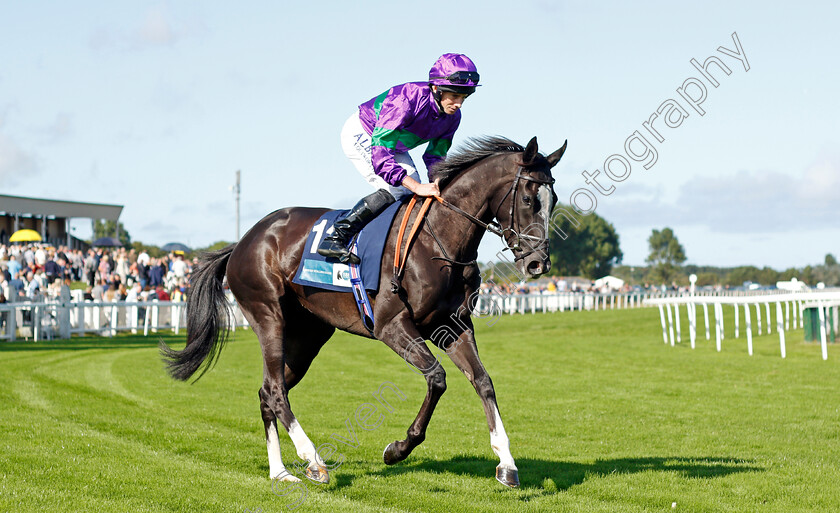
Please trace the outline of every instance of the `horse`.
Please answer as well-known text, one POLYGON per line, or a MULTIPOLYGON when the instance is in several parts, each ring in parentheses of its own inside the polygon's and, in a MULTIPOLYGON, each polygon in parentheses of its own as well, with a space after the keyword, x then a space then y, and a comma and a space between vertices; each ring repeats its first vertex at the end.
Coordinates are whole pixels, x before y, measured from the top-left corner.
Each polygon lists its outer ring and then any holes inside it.
MULTIPOLYGON (((425 376, 428 390, 418 413, 406 432, 406 438, 387 444, 382 457, 390 466, 407 458, 415 447, 422 443, 432 414, 446 387, 446 373, 424 341, 436 343, 468 378, 482 402, 490 432, 491 448, 499 459, 495 479, 509 487, 519 487, 518 472, 500 414, 493 384, 479 357, 471 319, 482 277, 476 262, 479 244, 486 229, 500 235, 523 275, 538 276, 551 269, 548 248, 548 218, 557 201, 551 169, 561 160, 567 144, 546 157, 538 151, 536 136, 524 147, 499 136, 470 139, 433 169, 432 178, 440 181, 439 204, 429 209, 408 255, 403 278, 391 287, 389 262, 394 258, 397 231, 392 225, 383 255, 378 292, 368 295, 373 305, 375 325, 371 333, 359 314, 354 294, 320 290, 291 282, 302 259, 309 231, 327 208, 285 207, 266 216, 249 230, 238 243, 204 255, 192 275, 187 304, 187 343, 183 350, 173 350, 161 342, 161 352, 172 378, 186 381, 200 370, 197 379, 213 366, 227 338, 230 307, 225 297, 224 278, 259 340, 263 358, 263 383, 258 392, 265 431, 270 478, 282 481, 300 481, 286 471, 282 460, 277 429, 278 420, 287 431, 300 458, 306 462, 305 477, 317 483, 329 482, 328 468, 290 409, 288 392, 304 377, 314 358, 337 329, 383 342, 425 376), (444 327, 448 336, 438 337, 444 327)), ((402 203, 396 216, 408 208, 402 203)))

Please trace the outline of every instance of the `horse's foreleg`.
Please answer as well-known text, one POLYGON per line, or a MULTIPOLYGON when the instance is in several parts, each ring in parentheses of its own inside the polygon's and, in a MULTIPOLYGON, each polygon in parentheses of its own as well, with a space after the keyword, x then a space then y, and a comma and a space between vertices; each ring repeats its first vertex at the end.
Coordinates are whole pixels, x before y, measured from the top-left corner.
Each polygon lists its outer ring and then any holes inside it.
POLYGON ((511 453, 509 440, 503 425, 496 399, 494 387, 490 377, 479 358, 477 348, 473 334, 471 330, 467 330, 460 335, 459 339, 453 342, 446 350, 450 358, 455 364, 466 376, 473 385, 483 404, 490 432, 491 448, 501 461, 496 470, 496 477, 499 482, 510 487, 519 487, 518 471, 511 453))
POLYGON ((385 449, 383 455, 384 462, 389 465, 394 464, 405 459, 415 447, 421 444, 425 439, 426 430, 435 408, 440 398, 446 389, 446 376, 443 368, 428 348, 412 323, 407 319, 402 321, 396 320, 387 326, 378 336, 387 345, 401 356, 419 372, 423 374, 427 382, 427 393, 415 419, 407 431, 406 439, 390 443, 385 449))

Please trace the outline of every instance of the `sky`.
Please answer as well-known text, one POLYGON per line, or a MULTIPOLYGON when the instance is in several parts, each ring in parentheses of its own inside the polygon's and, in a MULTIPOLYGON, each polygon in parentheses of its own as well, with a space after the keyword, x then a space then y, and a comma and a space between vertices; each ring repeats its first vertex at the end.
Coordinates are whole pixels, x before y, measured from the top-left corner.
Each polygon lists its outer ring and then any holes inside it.
MULTIPOLYGON (((437 56, 447 52, 466 53, 478 65, 482 87, 465 102, 454 147, 472 137, 500 134, 524 145, 534 135, 546 155, 568 141, 566 155, 554 170, 557 196, 586 210, 588 198, 596 198, 595 212, 616 226, 626 265, 644 265, 651 230, 672 227, 692 264, 722 266, 751 265, 780 269, 822 263, 826 253, 840 254, 837 201, 840 196, 840 73, 837 66, 839 3, 802 2, 777 8, 766 2, 621 2, 479 1, 409 4, 390 2, 184 2, 58 2, 0 0, 0 193, 125 206, 120 219, 134 240, 159 245, 178 240, 196 248, 236 237, 233 185, 236 171, 241 170, 241 233, 276 208, 299 205, 348 208, 371 190, 340 150, 339 133, 345 119, 363 102, 398 83, 425 79, 437 56), (625 144, 637 130, 657 152, 656 162, 630 160, 625 144), (690 63, 693 58, 701 65, 715 55, 731 73, 709 64, 716 88, 690 63), (698 99, 702 92, 693 77, 707 90, 698 113, 677 90, 698 99), (670 104, 671 128, 655 112, 670 104), (591 175, 609 195, 598 193, 583 173, 591 175), (651 125, 663 140, 658 142, 644 124, 651 125), (744 59, 735 58, 738 37, 744 59)), ((502 246, 488 234, 480 249, 480 261, 494 260, 502 246)), ((73 220, 73 234, 90 237, 90 220, 73 220)), ((420 147, 412 153, 425 178, 420 147)), ((639 140, 629 147, 642 156, 639 140)))

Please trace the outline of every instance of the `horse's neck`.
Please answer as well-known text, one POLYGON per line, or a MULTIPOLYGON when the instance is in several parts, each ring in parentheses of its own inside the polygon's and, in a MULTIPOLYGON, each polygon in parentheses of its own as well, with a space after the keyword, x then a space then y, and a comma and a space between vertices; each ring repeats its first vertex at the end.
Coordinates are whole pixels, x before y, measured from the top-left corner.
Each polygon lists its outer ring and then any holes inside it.
MULTIPOLYGON (((503 185, 504 177, 493 169, 466 170, 464 176, 457 177, 442 193, 443 199, 486 223, 492 220, 492 200, 498 189, 503 185)), ((435 219, 431 221, 436 225, 445 226, 446 237, 441 241, 450 257, 456 259, 473 259, 477 253, 478 247, 485 231, 483 227, 459 213, 441 205, 435 211, 435 219)))

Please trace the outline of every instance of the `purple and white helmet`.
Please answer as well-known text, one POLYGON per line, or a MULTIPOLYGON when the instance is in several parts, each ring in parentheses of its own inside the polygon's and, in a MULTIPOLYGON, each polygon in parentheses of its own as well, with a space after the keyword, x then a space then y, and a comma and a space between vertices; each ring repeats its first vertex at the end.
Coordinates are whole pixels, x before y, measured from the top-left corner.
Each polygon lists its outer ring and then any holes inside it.
POLYGON ((439 91, 446 91, 458 94, 472 94, 477 86, 480 78, 475 65, 471 59, 464 54, 448 53, 441 56, 435 63, 429 72, 429 81, 430 85, 437 85, 439 91))

